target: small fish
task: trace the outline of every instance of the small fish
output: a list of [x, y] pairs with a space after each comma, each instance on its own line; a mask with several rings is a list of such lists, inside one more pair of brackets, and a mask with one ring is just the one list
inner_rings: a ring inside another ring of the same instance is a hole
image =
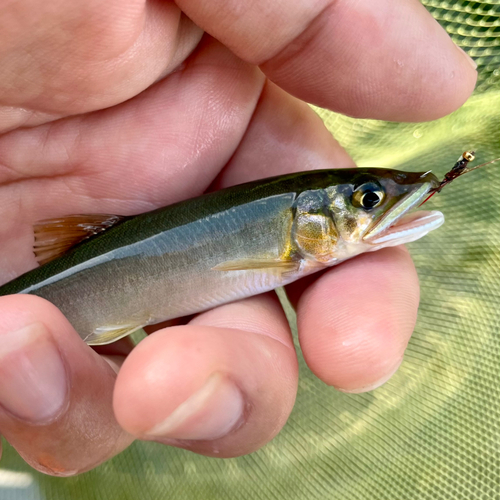
[[69, 216], [41, 221], [35, 225], [35, 254], [42, 265], [0, 287], [0, 295], [21, 293], [37, 295], [50, 301], [62, 311], [85, 342], [91, 345], [108, 344], [147, 325], [200, 312], [219, 305], [268, 291], [363, 253], [416, 240], [443, 224], [444, 216], [438, 211], [409, 212], [443, 186], [432, 172], [417, 173], [375, 168], [358, 168], [302, 172], [239, 185], [133, 217], [102, 214]]

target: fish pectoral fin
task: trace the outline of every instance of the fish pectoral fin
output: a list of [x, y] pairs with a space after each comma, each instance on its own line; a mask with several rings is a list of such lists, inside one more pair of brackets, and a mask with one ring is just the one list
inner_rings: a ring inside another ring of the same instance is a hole
[[76, 245], [84, 240], [107, 230], [128, 217], [106, 214], [95, 214], [85, 215], [81, 214], [42, 220], [37, 222], [33, 226], [35, 241], [33, 249], [37, 260], [39, 264], [44, 264], [62, 255]]
[[89, 345], [102, 345], [111, 343], [131, 334], [147, 325], [149, 322], [140, 322], [142, 323], [115, 325], [111, 325], [95, 328], [93, 332], [83, 339]]
[[241, 260], [226, 261], [212, 268], [213, 270], [222, 271], [260, 270], [275, 269], [284, 272], [289, 272], [298, 271], [301, 262], [291, 260], [271, 259], [239, 259]]

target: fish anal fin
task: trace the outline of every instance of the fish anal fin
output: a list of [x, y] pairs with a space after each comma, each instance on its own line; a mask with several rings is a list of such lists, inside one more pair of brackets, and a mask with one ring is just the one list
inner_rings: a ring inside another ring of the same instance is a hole
[[239, 259], [241, 260], [226, 261], [212, 268], [213, 270], [220, 271], [231, 271], [254, 270], [271, 270], [275, 269], [284, 272], [292, 272], [298, 270], [300, 266], [300, 262], [291, 260], [269, 259]]
[[112, 325], [95, 328], [93, 332], [83, 339], [89, 345], [103, 345], [111, 343], [131, 334], [147, 325], [148, 322], [135, 323], [137, 324]]
[[76, 245], [88, 238], [105, 231], [128, 217], [106, 214], [93, 214], [87, 215], [81, 214], [42, 220], [37, 222], [33, 226], [35, 241], [33, 249], [37, 260], [39, 264], [44, 264], [62, 255]]

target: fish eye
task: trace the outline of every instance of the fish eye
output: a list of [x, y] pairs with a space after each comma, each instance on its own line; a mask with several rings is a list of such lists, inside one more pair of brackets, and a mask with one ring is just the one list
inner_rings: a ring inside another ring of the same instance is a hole
[[381, 186], [375, 183], [372, 182], [361, 185], [353, 192], [352, 198], [352, 202], [355, 207], [362, 208], [368, 210], [375, 208], [381, 204], [385, 197], [385, 193]]

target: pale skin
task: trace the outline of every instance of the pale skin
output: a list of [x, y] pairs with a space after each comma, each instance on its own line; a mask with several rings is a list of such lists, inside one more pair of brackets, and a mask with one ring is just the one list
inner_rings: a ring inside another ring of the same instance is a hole
[[[64, 1], [0, 0], [0, 282], [5, 282], [36, 265], [31, 249], [31, 225], [38, 219], [76, 213], [136, 214], [217, 188], [290, 171], [353, 166], [352, 161], [302, 99], [353, 116], [399, 121], [419, 121], [439, 118], [458, 108], [471, 94], [477, 77], [474, 67], [417, 0], [257, 0], [249, 3], [241, 0], [151, 0]], [[285, 314], [273, 293], [217, 308], [176, 325], [158, 329], [132, 351], [128, 340], [95, 350], [85, 345], [56, 307], [34, 296], [0, 297], [0, 431], [34, 468], [51, 474], [71, 475], [93, 468], [121, 451], [135, 439], [149, 439], [219, 457], [237, 456], [257, 450], [281, 431], [295, 402], [298, 378], [297, 360]], [[359, 392], [370, 390], [386, 381], [399, 366], [415, 324], [419, 299], [418, 280], [410, 257], [404, 248], [394, 248], [363, 256], [290, 286], [288, 292], [297, 312], [300, 342], [308, 366], [320, 379], [341, 391]]]

